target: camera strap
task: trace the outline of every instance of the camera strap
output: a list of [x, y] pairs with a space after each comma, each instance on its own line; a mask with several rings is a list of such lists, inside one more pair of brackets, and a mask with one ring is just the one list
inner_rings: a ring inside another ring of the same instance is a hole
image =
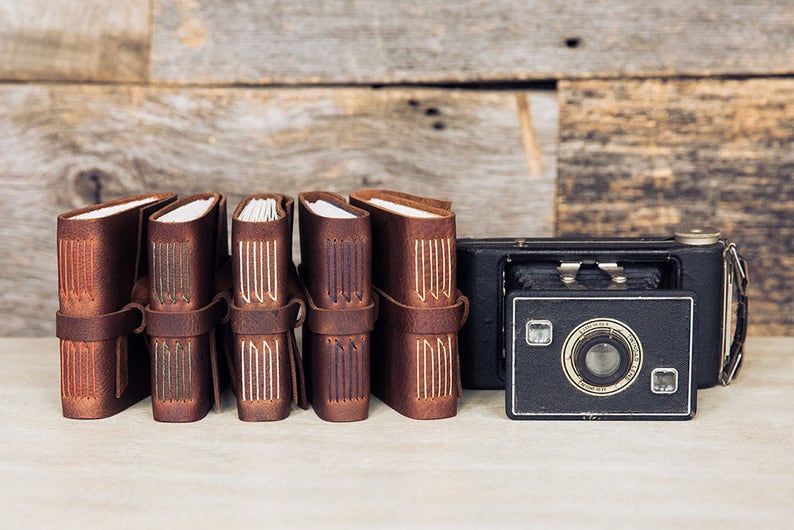
[[[729, 300], [734, 288], [737, 296], [736, 323], [730, 347], [726, 347], [720, 377], [720, 381], [723, 386], [729, 385], [738, 371], [742, 362], [748, 323], [748, 298], [747, 294], [748, 274], [747, 264], [745, 260], [739, 253], [735, 244], [730, 242], [725, 252], [726, 274], [726, 300]], [[726, 322], [726, 337], [730, 332], [730, 326], [728, 318], [731, 314], [732, 308], [727, 304], [725, 308]]]

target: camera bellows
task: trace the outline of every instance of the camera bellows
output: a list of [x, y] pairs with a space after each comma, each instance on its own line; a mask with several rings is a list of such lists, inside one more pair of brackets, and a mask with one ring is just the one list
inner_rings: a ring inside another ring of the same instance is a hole
[[[569, 289], [561, 279], [559, 269], [560, 262], [535, 262], [531, 263], [518, 263], [509, 269], [509, 275], [506, 279], [509, 288], [522, 289], [552, 290], [557, 289], [564, 290]], [[662, 282], [664, 273], [662, 265], [654, 263], [621, 263], [622, 269], [626, 279], [622, 286], [627, 289], [658, 289]], [[597, 267], [595, 263], [591, 266], [583, 265], [576, 272], [577, 287], [591, 289], [605, 289], [612, 286], [613, 281], [607, 273]]]

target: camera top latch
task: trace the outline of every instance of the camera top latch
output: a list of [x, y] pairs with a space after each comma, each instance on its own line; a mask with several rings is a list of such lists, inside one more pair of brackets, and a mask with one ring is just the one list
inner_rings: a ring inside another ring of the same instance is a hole
[[623, 267], [614, 262], [610, 262], [606, 263], [597, 263], [599, 269], [607, 273], [611, 278], [613, 283], [617, 286], [625, 286], [627, 281], [627, 277]]
[[577, 279], [577, 275], [582, 264], [581, 262], [561, 262], [557, 269], [561, 282], [570, 290], [582, 290], [586, 288], [580, 284]]
[[[561, 282], [570, 290], [582, 290], [587, 289], [576, 278], [582, 266], [583, 262], [561, 262], [557, 269]], [[598, 269], [608, 274], [611, 279], [610, 289], [626, 289], [627, 276], [623, 267], [614, 262], [594, 262]]]

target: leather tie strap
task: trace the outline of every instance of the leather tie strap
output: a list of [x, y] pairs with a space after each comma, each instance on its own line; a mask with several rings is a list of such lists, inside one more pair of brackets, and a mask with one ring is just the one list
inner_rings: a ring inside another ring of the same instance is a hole
[[84, 341], [88, 342], [115, 339], [131, 332], [140, 333], [144, 328], [146, 321], [143, 305], [131, 303], [124, 306], [121, 310], [111, 313], [95, 316], [66, 316], [59, 310], [56, 314], [56, 336], [61, 339], [76, 341]]
[[368, 333], [372, 331], [379, 312], [378, 298], [373, 293], [372, 301], [366, 306], [359, 308], [341, 309], [337, 308], [331, 309], [322, 308], [316, 305], [304, 280], [306, 272], [301, 264], [298, 268], [298, 280], [308, 307], [306, 318], [306, 324], [312, 332], [321, 335], [350, 335]]
[[439, 307], [413, 307], [401, 303], [377, 287], [372, 287], [382, 301], [381, 306], [381, 314], [385, 322], [391, 326], [406, 332], [419, 335], [457, 332], [463, 325], [468, 317], [469, 305], [468, 299], [458, 291], [455, 305]]
[[373, 297], [372, 301], [366, 307], [351, 309], [327, 309], [321, 308], [315, 304], [308, 289], [304, 290], [309, 309], [306, 322], [312, 332], [321, 335], [350, 335], [368, 333], [374, 329], [374, 324], [378, 316], [378, 297]]
[[286, 305], [275, 309], [248, 309], [242, 308], [232, 303], [230, 307], [232, 331], [237, 334], [248, 335], [267, 335], [284, 333], [302, 325], [306, 313], [304, 300], [294, 297], [289, 300]]
[[216, 325], [227, 322], [230, 315], [228, 294], [224, 292], [216, 295], [210, 304], [200, 309], [193, 311], [174, 312], [158, 311], [152, 310], [148, 305], [145, 309], [147, 333], [151, 336], [158, 337], [187, 337], [203, 335], [213, 330]]
[[289, 360], [292, 385], [292, 399], [301, 409], [307, 410], [309, 405], [307, 397], [305, 375], [302, 361], [295, 337], [294, 333], [290, 333], [288, 340]]

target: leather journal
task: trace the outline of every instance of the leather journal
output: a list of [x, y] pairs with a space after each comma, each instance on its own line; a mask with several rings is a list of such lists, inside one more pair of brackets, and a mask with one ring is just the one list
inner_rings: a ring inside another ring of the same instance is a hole
[[230, 365], [239, 419], [246, 421], [266, 421], [283, 419], [289, 415], [292, 400], [306, 409], [302, 366], [294, 335], [294, 328], [301, 325], [306, 314], [305, 305], [292, 259], [293, 198], [276, 194], [246, 196], [239, 204], [232, 217], [232, 293], [231, 324], [234, 336]]
[[351, 206], [342, 196], [335, 193], [318, 191], [299, 194], [299, 213], [301, 260], [300, 276], [304, 283], [308, 312], [303, 329], [303, 350], [311, 402], [319, 417], [327, 421], [357, 421], [368, 417], [370, 389], [370, 335], [377, 313], [377, 306], [371, 290], [372, 237], [370, 231], [370, 217], [366, 211]]
[[457, 333], [467, 317], [469, 301], [456, 288], [456, 225], [450, 202], [385, 190], [362, 190], [351, 194], [351, 204], [370, 213], [372, 224], [373, 254], [373, 279], [380, 306], [380, 315], [373, 336], [373, 356], [372, 379], [373, 393], [403, 415], [417, 419], [433, 419], [450, 417], [456, 414], [460, 387]]
[[218, 194], [209, 193], [184, 197], [150, 216], [148, 235], [148, 257], [150, 269], [146, 315], [146, 329], [150, 339], [152, 408], [155, 421], [186, 422], [199, 420], [205, 416], [214, 401], [220, 409], [220, 377], [217, 352], [219, 340], [218, 327], [228, 314], [228, 294], [223, 290], [220, 272], [228, 260], [227, 226], [225, 196]]
[[63, 415], [68, 418], [103, 418], [116, 414], [150, 394], [149, 361], [145, 339], [140, 332], [143, 326], [143, 307], [146, 303], [146, 289], [143, 279], [148, 272], [146, 248], [148, 217], [154, 211], [175, 200], [175, 194], [146, 194], [116, 200], [62, 214], [57, 220], [58, 283], [59, 310], [56, 314], [56, 335], [60, 338], [61, 392]]

